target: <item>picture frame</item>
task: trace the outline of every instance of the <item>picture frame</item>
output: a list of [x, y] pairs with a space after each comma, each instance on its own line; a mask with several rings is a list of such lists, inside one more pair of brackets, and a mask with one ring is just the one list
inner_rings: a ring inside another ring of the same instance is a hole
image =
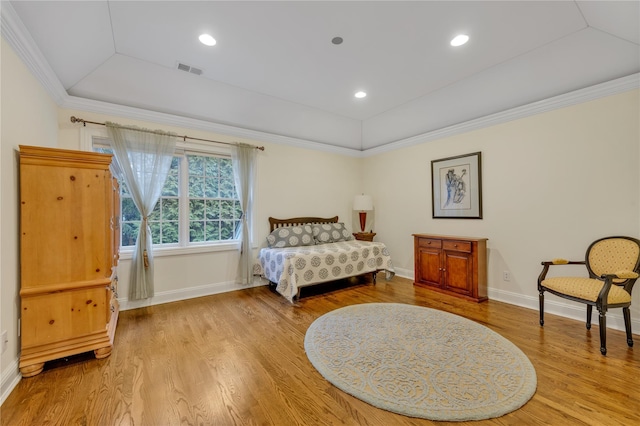
[[482, 196], [481, 151], [468, 154], [460, 155], [431, 161], [432, 191], [432, 218], [465, 219], [482, 219]]

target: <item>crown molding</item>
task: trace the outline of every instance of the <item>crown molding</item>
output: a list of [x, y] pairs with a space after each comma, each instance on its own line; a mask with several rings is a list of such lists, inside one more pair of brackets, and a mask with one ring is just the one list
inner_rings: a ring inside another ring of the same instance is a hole
[[2, 36], [14, 50], [18, 56], [41, 84], [54, 101], [58, 104], [67, 96], [67, 93], [42, 53], [18, 16], [10, 2], [2, 0], [0, 8], [0, 27]]
[[410, 137], [363, 151], [363, 158], [384, 153], [411, 146], [460, 134], [535, 115], [609, 96], [633, 90], [640, 88], [640, 72], [631, 75], [567, 93], [503, 111], [454, 125]]
[[126, 106], [67, 95], [57, 104], [62, 108], [85, 111], [137, 120], [146, 121], [195, 130], [200, 130], [227, 136], [242, 138], [263, 143], [267, 142], [281, 145], [285, 145], [355, 157], [362, 157], [362, 151], [281, 135], [223, 124], [165, 113], [147, 110], [140, 108]]

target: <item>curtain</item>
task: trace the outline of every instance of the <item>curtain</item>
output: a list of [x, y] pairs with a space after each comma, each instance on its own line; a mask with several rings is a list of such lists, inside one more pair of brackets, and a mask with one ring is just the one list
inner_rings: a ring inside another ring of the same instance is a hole
[[252, 215], [254, 194], [253, 191], [255, 175], [256, 151], [255, 146], [244, 144], [238, 144], [232, 148], [232, 161], [236, 191], [241, 204], [242, 216], [241, 226], [236, 229], [236, 238], [241, 238], [241, 251], [238, 275], [238, 282], [241, 284], [251, 284], [253, 281], [253, 268], [252, 245], [251, 237], [252, 233]]
[[159, 131], [152, 131], [135, 127], [123, 127], [107, 121], [106, 125], [111, 141], [111, 145], [123, 179], [142, 218], [131, 264], [131, 277], [129, 289], [129, 300], [136, 300], [149, 298], [154, 295], [152, 239], [148, 218], [157, 203], [172, 163], [176, 144], [176, 134]]

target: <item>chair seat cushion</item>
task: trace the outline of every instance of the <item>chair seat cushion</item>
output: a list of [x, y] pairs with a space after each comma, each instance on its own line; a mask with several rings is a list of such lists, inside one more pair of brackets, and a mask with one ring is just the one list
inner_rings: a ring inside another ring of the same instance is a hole
[[[560, 293], [570, 296], [594, 302], [596, 301], [599, 293], [604, 286], [604, 282], [596, 279], [576, 277], [554, 277], [542, 281], [542, 286]], [[622, 288], [616, 285], [612, 285], [608, 295], [607, 304], [619, 304], [630, 303], [631, 299], [631, 295]]]

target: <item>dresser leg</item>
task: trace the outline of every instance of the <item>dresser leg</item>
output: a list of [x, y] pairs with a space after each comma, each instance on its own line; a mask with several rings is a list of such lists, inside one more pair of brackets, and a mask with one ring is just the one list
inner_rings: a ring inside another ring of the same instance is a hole
[[23, 378], [35, 376], [36, 375], [43, 371], [44, 365], [44, 363], [37, 363], [20, 368], [20, 371]]
[[96, 359], [100, 359], [108, 357], [111, 354], [112, 350], [112, 345], [105, 347], [97, 349], [94, 350], [95, 357]]

